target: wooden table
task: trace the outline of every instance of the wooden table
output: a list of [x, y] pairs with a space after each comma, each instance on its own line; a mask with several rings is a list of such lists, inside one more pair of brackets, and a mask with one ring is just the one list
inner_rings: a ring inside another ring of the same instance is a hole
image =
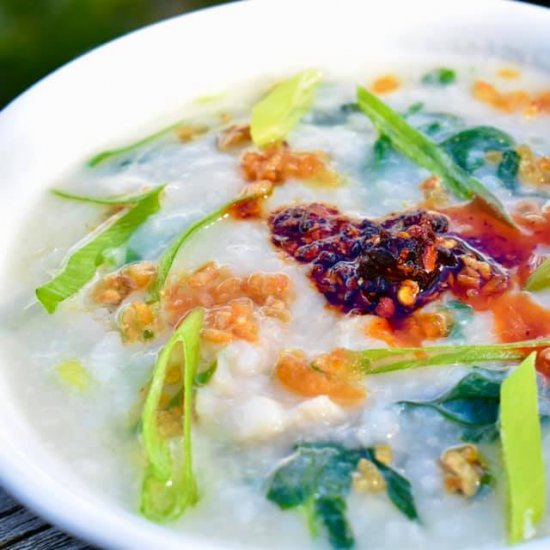
[[0, 550], [8, 549], [13, 550], [93, 550], [89, 546], [61, 532], [33, 514], [15, 501], [0, 487]]

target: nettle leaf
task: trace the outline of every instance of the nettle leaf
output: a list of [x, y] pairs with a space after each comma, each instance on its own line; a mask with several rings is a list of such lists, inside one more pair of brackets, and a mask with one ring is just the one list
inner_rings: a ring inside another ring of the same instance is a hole
[[517, 179], [517, 175], [521, 160], [520, 156], [514, 149], [509, 149], [502, 152], [502, 157], [497, 168], [497, 176], [504, 186], [504, 187], [513, 192], [517, 192], [519, 184]]
[[457, 300], [451, 300], [444, 305], [444, 309], [451, 312], [453, 316], [453, 323], [451, 331], [449, 335], [450, 338], [459, 340], [464, 338], [464, 328], [471, 322], [474, 311], [472, 307]]
[[418, 515], [409, 482], [395, 470], [377, 461], [372, 448], [347, 449], [339, 445], [329, 443], [325, 444], [302, 444], [297, 446], [293, 454], [284, 461], [271, 478], [267, 498], [278, 505], [283, 510], [300, 507], [306, 509], [311, 532], [316, 533], [318, 523], [326, 529], [331, 545], [335, 548], [351, 548], [354, 544], [354, 536], [346, 515], [346, 505], [345, 498], [350, 491], [352, 476], [361, 458], [366, 458], [376, 465], [387, 484], [388, 495], [392, 503], [409, 519], [417, 519]]
[[484, 155], [489, 151], [504, 151], [509, 149], [514, 145], [514, 141], [512, 137], [504, 132], [496, 128], [488, 126], [479, 126], [464, 130], [443, 141], [440, 145], [453, 159], [461, 168], [471, 173], [485, 164], [485, 160]]
[[497, 423], [500, 400], [500, 388], [503, 378], [503, 374], [476, 369], [459, 381], [452, 389], [441, 396], [431, 401], [418, 402], [412, 401], [403, 401], [399, 403], [409, 408], [418, 407], [432, 408], [448, 420], [464, 427], [462, 438], [467, 441], [477, 441], [481, 439], [492, 440], [498, 435]]
[[440, 67], [432, 70], [425, 74], [424, 75], [421, 80], [422, 84], [428, 85], [445, 86], [452, 84], [456, 81], [456, 72], [452, 69], [445, 67]]

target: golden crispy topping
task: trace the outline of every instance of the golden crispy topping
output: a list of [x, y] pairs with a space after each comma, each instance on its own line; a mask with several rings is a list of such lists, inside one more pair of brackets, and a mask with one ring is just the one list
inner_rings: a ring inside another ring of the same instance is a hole
[[129, 295], [133, 292], [147, 290], [153, 282], [156, 276], [156, 268], [154, 264], [150, 262], [141, 262], [126, 266], [115, 272], [107, 275], [95, 284], [92, 290], [91, 295], [93, 301], [101, 305], [108, 306], [118, 306]]
[[540, 156], [541, 157], [536, 156], [529, 146], [525, 145], [521, 145], [516, 149], [521, 158], [518, 174], [521, 181], [525, 183], [537, 186], [550, 184], [550, 157]]
[[378, 78], [371, 84], [370, 89], [373, 93], [378, 94], [384, 94], [392, 92], [398, 89], [401, 85], [400, 81], [395, 75], [387, 74], [389, 75], [384, 75]]
[[241, 166], [246, 180], [251, 182], [263, 180], [267, 180], [276, 185], [281, 184], [292, 178], [311, 181], [332, 186], [341, 183], [338, 175], [328, 167], [326, 154], [321, 152], [294, 152], [285, 143], [271, 145], [260, 151], [249, 151], [244, 154], [241, 160]]
[[508, 92], [499, 92], [493, 85], [483, 81], [476, 81], [473, 86], [472, 91], [475, 98], [492, 106], [497, 109], [507, 113], [514, 113], [523, 110], [525, 117], [532, 117], [550, 113], [550, 91], [545, 91], [531, 97], [525, 90], [519, 90]]
[[393, 452], [391, 446], [385, 443], [375, 445], [374, 450], [375, 459], [384, 465], [388, 466], [392, 463], [393, 459]]
[[512, 67], [503, 67], [497, 71], [497, 75], [502, 78], [507, 79], [515, 79], [519, 78], [520, 74], [520, 73], [519, 69]]
[[118, 326], [124, 341], [130, 343], [140, 341], [144, 342], [153, 339], [162, 327], [158, 311], [156, 307], [142, 302], [133, 302], [120, 311], [118, 317]]
[[449, 198], [442, 184], [441, 179], [437, 176], [432, 176], [420, 183], [419, 187], [423, 194], [424, 199], [420, 206], [429, 209], [437, 209], [438, 207], [445, 206], [449, 203]]
[[208, 132], [209, 128], [205, 126], [181, 126], [176, 129], [175, 132], [178, 139], [183, 143], [187, 143], [192, 141], [203, 135]]
[[404, 306], [409, 307], [414, 305], [419, 292], [420, 288], [417, 282], [409, 279], [402, 282], [398, 290], [397, 295], [398, 301]]
[[304, 353], [298, 350], [286, 351], [282, 353], [276, 365], [275, 372], [276, 377], [286, 389], [304, 397], [315, 397], [321, 395], [326, 395], [343, 406], [353, 406], [362, 402], [367, 395], [358, 370], [350, 359], [345, 350], [337, 349], [330, 353], [319, 357], [311, 364]]
[[242, 339], [253, 342], [257, 340], [258, 334], [257, 312], [285, 321], [290, 319], [288, 305], [292, 298], [291, 282], [287, 274], [277, 273], [272, 274], [254, 273], [247, 277], [234, 276], [228, 267], [218, 266], [213, 262], [209, 262], [191, 274], [187, 274], [169, 286], [163, 297], [163, 304], [170, 324], [175, 325], [192, 309], [198, 306], [207, 308], [203, 333], [204, 339], [217, 344], [226, 344], [235, 339]]
[[160, 433], [163, 437], [168, 438], [176, 437], [182, 435], [183, 429], [183, 408], [179, 406], [164, 410], [159, 410], [157, 414], [157, 419]]
[[468, 498], [473, 497], [478, 491], [481, 486], [482, 479], [486, 472], [481, 456], [476, 446], [472, 444], [465, 445], [448, 449], [443, 453], [440, 459], [440, 464], [443, 469], [445, 489], [450, 492], [461, 493]]
[[527, 108], [526, 107], [525, 115], [528, 117], [533, 117], [541, 115], [550, 113], [550, 91], [546, 91], [539, 94], [533, 98], [531, 100]]
[[364, 493], [371, 492], [381, 492], [386, 490], [387, 486], [386, 481], [374, 463], [364, 458], [361, 458], [358, 464], [357, 469], [352, 475], [352, 486], [355, 491]]
[[499, 91], [491, 84], [484, 81], [476, 81], [473, 86], [472, 92], [475, 98], [490, 105], [496, 109], [500, 110], [507, 113], [514, 113], [521, 109], [526, 107], [529, 101], [529, 95], [524, 90], [503, 93]]
[[246, 125], [234, 125], [219, 134], [217, 144], [219, 149], [223, 151], [227, 151], [250, 144], [251, 141], [250, 126]]

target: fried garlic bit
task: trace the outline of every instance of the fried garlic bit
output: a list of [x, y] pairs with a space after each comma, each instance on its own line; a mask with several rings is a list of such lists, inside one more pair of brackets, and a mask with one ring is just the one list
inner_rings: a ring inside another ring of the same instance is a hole
[[180, 142], [184, 143], [188, 143], [200, 137], [208, 132], [209, 128], [205, 126], [193, 126], [185, 125], [179, 127], [175, 130], [176, 136]]
[[250, 125], [234, 125], [223, 131], [218, 135], [217, 144], [218, 148], [222, 151], [229, 151], [247, 145], [251, 143]]
[[518, 172], [519, 178], [521, 181], [528, 184], [537, 186], [550, 184], [550, 156], [537, 156], [528, 145], [521, 145], [517, 147], [517, 151], [521, 158]]
[[524, 90], [518, 90], [507, 92], [501, 92], [493, 85], [485, 81], [479, 80], [473, 83], [472, 93], [475, 98], [503, 112], [510, 114], [522, 111], [525, 116], [529, 118], [550, 113], [550, 91], [543, 91], [534, 95], [530, 95]]
[[365, 458], [361, 458], [358, 463], [357, 470], [352, 475], [352, 486], [355, 491], [360, 493], [377, 492], [385, 491], [387, 487], [386, 481], [375, 464]]
[[150, 262], [138, 262], [140, 263], [131, 264], [107, 275], [95, 284], [92, 290], [91, 296], [93, 301], [98, 304], [104, 306], [118, 306], [129, 295], [133, 292], [147, 290], [153, 282], [156, 276], [156, 266]]
[[476, 445], [470, 444], [461, 446], [453, 447], [446, 450], [440, 457], [440, 464], [443, 470], [443, 480], [445, 489], [449, 492], [456, 493], [460, 493], [466, 497], [471, 498], [478, 492], [487, 473], [485, 465]]
[[158, 308], [153, 305], [142, 302], [136, 301], [123, 308], [118, 314], [117, 323], [123, 340], [128, 343], [138, 342], [139, 341], [143, 342], [154, 339], [162, 327]]
[[286, 142], [268, 146], [260, 151], [252, 150], [245, 152], [241, 159], [241, 168], [245, 179], [250, 182], [266, 180], [276, 185], [284, 184], [288, 179], [295, 179], [315, 182], [323, 185], [332, 186], [338, 185], [341, 181], [339, 175], [330, 168], [328, 156], [321, 151], [303, 152], [292, 151]]

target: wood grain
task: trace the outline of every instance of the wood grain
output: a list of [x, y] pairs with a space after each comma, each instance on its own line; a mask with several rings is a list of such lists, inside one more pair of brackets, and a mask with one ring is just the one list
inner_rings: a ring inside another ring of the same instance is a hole
[[91, 547], [61, 532], [14, 501], [4, 490], [0, 487], [0, 549], [21, 550], [92, 550]]

